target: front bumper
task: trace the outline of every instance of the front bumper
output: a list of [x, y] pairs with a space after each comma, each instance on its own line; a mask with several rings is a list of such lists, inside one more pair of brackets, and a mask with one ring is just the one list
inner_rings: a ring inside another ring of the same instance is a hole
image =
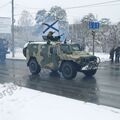
[[96, 60], [87, 62], [87, 64], [81, 68], [81, 71], [88, 70], [93, 70], [98, 69], [98, 66], [100, 62], [100, 58], [98, 56]]

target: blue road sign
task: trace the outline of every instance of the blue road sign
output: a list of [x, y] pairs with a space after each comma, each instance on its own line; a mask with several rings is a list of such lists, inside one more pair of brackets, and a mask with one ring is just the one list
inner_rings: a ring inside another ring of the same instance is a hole
[[89, 22], [89, 26], [88, 24], [89, 29], [99, 29], [100, 23], [98, 22]]

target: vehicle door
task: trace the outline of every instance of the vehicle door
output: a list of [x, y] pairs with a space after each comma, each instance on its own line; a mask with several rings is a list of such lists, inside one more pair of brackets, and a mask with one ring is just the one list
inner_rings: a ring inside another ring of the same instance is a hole
[[41, 62], [41, 66], [44, 67], [49, 63], [48, 53], [49, 47], [49, 45], [45, 44], [40, 46], [42, 47], [41, 48], [40, 55], [42, 58]]
[[59, 62], [59, 58], [57, 54], [57, 46], [51, 46], [50, 49], [50, 62], [51, 62], [53, 66], [53, 70], [57, 70], [59, 65], [58, 66]]

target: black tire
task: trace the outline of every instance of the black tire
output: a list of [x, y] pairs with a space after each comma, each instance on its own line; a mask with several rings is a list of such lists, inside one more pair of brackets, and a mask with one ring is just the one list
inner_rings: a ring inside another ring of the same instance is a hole
[[36, 60], [35, 59], [31, 59], [29, 62], [29, 69], [32, 74], [38, 74], [41, 70], [41, 69]]
[[91, 76], [95, 75], [95, 74], [97, 71], [97, 69], [93, 69], [95, 70], [86, 70], [82, 72], [87, 76]]
[[64, 62], [61, 67], [61, 71], [63, 76], [65, 79], [70, 79], [68, 80], [75, 78], [77, 73], [77, 72], [72, 62]]

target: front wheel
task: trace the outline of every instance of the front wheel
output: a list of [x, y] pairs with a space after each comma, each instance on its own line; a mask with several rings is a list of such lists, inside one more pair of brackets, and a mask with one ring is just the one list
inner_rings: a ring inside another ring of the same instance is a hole
[[41, 70], [41, 69], [36, 60], [35, 59], [31, 59], [29, 62], [29, 69], [32, 74], [38, 74]]
[[95, 70], [86, 70], [82, 72], [87, 76], [91, 76], [95, 75], [95, 74], [97, 71], [97, 69], [93, 69]]
[[76, 77], [77, 72], [72, 62], [64, 62], [61, 67], [61, 71], [64, 78], [68, 79], [72, 79]]

